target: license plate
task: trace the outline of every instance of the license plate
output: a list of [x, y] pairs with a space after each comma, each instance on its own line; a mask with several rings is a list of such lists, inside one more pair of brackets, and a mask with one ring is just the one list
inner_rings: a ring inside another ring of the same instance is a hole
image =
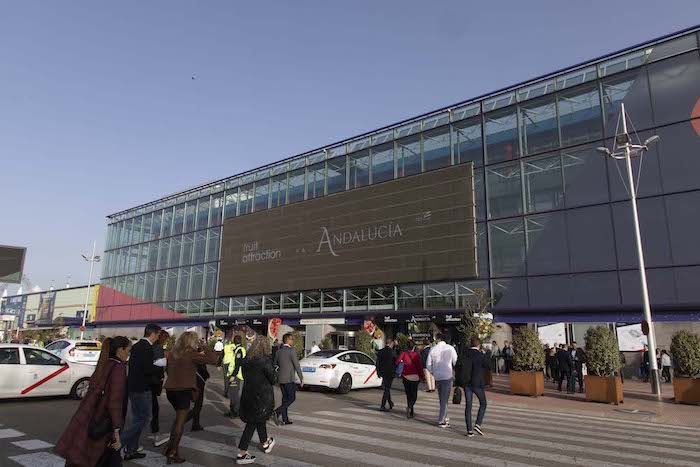
[[83, 352], [83, 357], [89, 358], [93, 358], [95, 357], [95, 353], [93, 352], [85, 352], [84, 354]]
[[316, 372], [316, 368], [310, 367], [303, 367], [302, 370], [302, 372], [307, 373], [312, 373]]

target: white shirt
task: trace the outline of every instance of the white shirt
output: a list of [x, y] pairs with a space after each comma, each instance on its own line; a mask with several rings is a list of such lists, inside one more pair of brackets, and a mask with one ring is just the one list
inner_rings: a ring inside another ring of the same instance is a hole
[[662, 354], [661, 359], [661, 363], [662, 367], [666, 367], [666, 366], [670, 367], [671, 365], [671, 360], [670, 356], [666, 354]]
[[317, 345], [313, 345], [311, 349], [311, 354], [318, 352], [321, 350], [319, 346]]
[[224, 345], [221, 341], [217, 341], [214, 346], [214, 351], [219, 352], [223, 351], [224, 347]]
[[457, 352], [452, 346], [448, 345], [443, 341], [441, 341], [431, 348], [426, 362], [426, 366], [428, 370], [434, 377], [436, 381], [450, 380], [453, 376], [453, 368], [457, 361]]

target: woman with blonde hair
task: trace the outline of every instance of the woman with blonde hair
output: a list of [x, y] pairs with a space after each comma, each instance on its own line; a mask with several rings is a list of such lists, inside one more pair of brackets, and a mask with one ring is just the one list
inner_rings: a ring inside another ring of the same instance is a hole
[[167, 464], [174, 464], [184, 463], [185, 459], [179, 456], [179, 445], [192, 401], [196, 399], [198, 389], [197, 382], [197, 366], [203, 364], [216, 364], [220, 353], [212, 351], [194, 332], [184, 332], [177, 340], [167, 358], [167, 379], [164, 386], [168, 400], [176, 411], [176, 415], [172, 428], [168, 445], [165, 454], [167, 458]]

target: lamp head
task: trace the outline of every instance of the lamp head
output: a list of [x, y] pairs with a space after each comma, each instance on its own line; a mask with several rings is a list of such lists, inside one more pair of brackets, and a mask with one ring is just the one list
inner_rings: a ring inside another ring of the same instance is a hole
[[645, 140], [644, 145], [645, 146], [647, 147], [658, 142], [660, 139], [661, 138], [657, 135], [655, 135]]
[[597, 151], [602, 154], [608, 156], [612, 155], [611, 154], [610, 150], [608, 148], [604, 147], [597, 147], [596, 150]]

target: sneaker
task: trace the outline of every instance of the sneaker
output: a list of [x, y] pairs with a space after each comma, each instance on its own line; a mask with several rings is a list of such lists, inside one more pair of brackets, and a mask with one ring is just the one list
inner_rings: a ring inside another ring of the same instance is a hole
[[438, 423], [438, 427], [443, 428], [447, 428], [449, 427], [449, 423], [445, 422], [441, 422], [443, 423]]
[[264, 443], [262, 446], [262, 451], [266, 454], [270, 453], [272, 450], [275, 444], [275, 442], [274, 438], [269, 438], [266, 445]]
[[194, 426], [191, 428], [191, 432], [195, 432], [204, 431], [204, 427], [200, 426], [202, 425], [196, 425], [198, 426]]
[[135, 452], [130, 454], [126, 454], [124, 457], [124, 461], [136, 460], [137, 459], [142, 459], [146, 457], [146, 454], [141, 452]]
[[239, 453], [236, 458], [236, 464], [241, 465], [254, 463], [256, 459], [256, 457], [251, 455], [248, 453], [242, 456]]
[[481, 425], [476, 424], [474, 427], [474, 430], [479, 434], [482, 436], [484, 436], [484, 434], [480, 426]]
[[470, 438], [471, 438], [475, 436], [473, 432], [468, 432], [466, 436]]
[[155, 447], [158, 447], [170, 441], [170, 434], [163, 434], [161, 435], [156, 435], [154, 436], [154, 440], [153, 442]]
[[136, 451], [138, 453], [140, 453], [144, 452], [145, 448], [143, 446], [139, 446]]

